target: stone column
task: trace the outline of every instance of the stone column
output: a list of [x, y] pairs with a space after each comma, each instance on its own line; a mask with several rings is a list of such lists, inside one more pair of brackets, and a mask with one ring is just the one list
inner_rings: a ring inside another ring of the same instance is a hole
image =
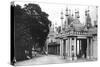
[[60, 56], [63, 56], [63, 40], [61, 38], [60, 43]]
[[63, 43], [63, 54], [65, 60], [66, 57], [66, 40], [64, 38]]
[[61, 48], [62, 48], [61, 39], [60, 40], [60, 56], [62, 55], [61, 51], [62, 53]]
[[79, 53], [79, 40], [77, 40], [77, 56]]
[[68, 38], [66, 41], [66, 59], [68, 56]]
[[91, 38], [90, 48], [90, 52], [92, 52], [90, 54], [92, 60], [93, 57], [93, 39]]
[[70, 52], [70, 39], [68, 37], [67, 46], [67, 50], [68, 54], [67, 52], [67, 57], [69, 60]]
[[69, 59], [72, 60], [72, 38], [68, 38], [70, 39], [69, 50], [70, 54], [69, 52]]
[[76, 50], [77, 49], [76, 46], [76, 36], [74, 39], [74, 60], [77, 60], [76, 53], [77, 53]]
[[80, 54], [81, 46], [81, 40], [79, 40], [79, 52]]
[[97, 37], [98, 36], [94, 37], [93, 44], [93, 57], [94, 59], [98, 59], [98, 42]]
[[89, 59], [89, 46], [90, 46], [89, 42], [89, 38], [87, 38], [87, 59]]

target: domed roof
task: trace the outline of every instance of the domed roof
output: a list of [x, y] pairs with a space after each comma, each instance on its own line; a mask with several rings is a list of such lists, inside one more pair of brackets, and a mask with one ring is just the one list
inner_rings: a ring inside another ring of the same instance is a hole
[[72, 23], [70, 25], [71, 28], [72, 26], [73, 30], [78, 31], [82, 31], [84, 29], [84, 25], [82, 25], [78, 19], [74, 19]]
[[97, 34], [97, 28], [95, 27], [90, 28], [88, 31], [90, 34]]

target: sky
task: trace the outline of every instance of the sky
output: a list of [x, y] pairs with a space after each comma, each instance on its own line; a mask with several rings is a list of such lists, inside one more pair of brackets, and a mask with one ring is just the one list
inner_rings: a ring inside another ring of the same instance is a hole
[[14, 3], [17, 4], [18, 4], [22, 6], [22, 8], [24, 4], [32, 3], [39, 4], [40, 8], [41, 6], [42, 11], [47, 12], [45, 13], [49, 14], [49, 18], [48, 16], [49, 19], [52, 23], [57, 25], [57, 26], [61, 25], [61, 18], [60, 20], [61, 16], [61, 11], [62, 13], [63, 11], [64, 15], [63, 14], [65, 20], [65, 15], [66, 10], [65, 12], [66, 8], [67, 8], [71, 10], [71, 14], [72, 12], [75, 16], [75, 10], [78, 10], [79, 12], [80, 18], [79, 18], [81, 23], [84, 24], [85, 24], [85, 10], [88, 9], [90, 10], [90, 14], [91, 20], [92, 22], [90, 23], [94, 24], [94, 20], [97, 20], [96, 14], [97, 16], [97, 10], [96, 6], [91, 6], [79, 5], [73, 4], [75, 5], [63, 3], [58, 3], [52, 2], [54, 3], [46, 2], [41, 2], [35, 1], [31, 2], [33, 1], [29, 2], [31, 1], [27, 2], [29, 1], [24, 2], [18, 1], [16, 2]]

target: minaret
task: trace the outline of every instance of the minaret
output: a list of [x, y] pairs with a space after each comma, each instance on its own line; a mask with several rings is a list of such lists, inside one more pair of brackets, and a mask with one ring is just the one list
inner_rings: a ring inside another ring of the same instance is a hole
[[85, 9], [85, 15], [87, 19], [87, 17], [88, 11], [86, 10]]
[[55, 32], [55, 24], [53, 22], [53, 32]]
[[63, 12], [61, 12], [61, 32], [63, 32], [63, 21], [64, 17], [63, 16]]
[[95, 27], [99, 26], [97, 25], [98, 19], [98, 6], [96, 6], [96, 19], [94, 21], [94, 27]]
[[72, 12], [71, 18], [72, 16], [72, 22], [74, 19], [74, 14]]
[[65, 17], [66, 15], [65, 24], [65, 28], [67, 28], [68, 24], [68, 8], [66, 8], [66, 12]]
[[86, 24], [85, 24], [87, 27], [88, 28], [92, 27], [90, 14], [89, 13], [90, 10], [89, 9], [85, 11], [86, 20]]
[[75, 19], [79, 19], [80, 18], [79, 13], [79, 11], [77, 10], [75, 10]]
[[68, 22], [67, 22], [69, 26], [71, 24], [72, 20], [71, 10], [69, 8], [68, 12], [68, 16], [67, 19], [68, 17]]
[[71, 15], [71, 9], [67, 10], [69, 11], [69, 15]]

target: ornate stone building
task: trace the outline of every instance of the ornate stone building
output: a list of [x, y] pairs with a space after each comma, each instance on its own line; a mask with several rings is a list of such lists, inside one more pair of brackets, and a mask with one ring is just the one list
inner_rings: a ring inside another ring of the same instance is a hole
[[[48, 36], [47, 42], [48, 54], [57, 54], [63, 57], [68, 60], [76, 60], [81, 58], [82, 60], [82, 58], [85, 59], [97, 59], [97, 19], [94, 23], [94, 25], [92, 25], [91, 21], [91, 17], [88, 9], [87, 11], [86, 9], [85, 14], [85, 25], [82, 24], [79, 19], [80, 18], [79, 13], [79, 11], [75, 11], [75, 16], [74, 18], [72, 13], [72, 16], [70, 13], [69, 15], [69, 10], [67, 7], [66, 12], [65, 16], [66, 16], [65, 20], [64, 21], [63, 12], [61, 12], [61, 20], [62, 26], [61, 24], [61, 29], [60, 33], [56, 33], [51, 31], [49, 35]], [[50, 44], [51, 42], [56, 42], [51, 44]]]

